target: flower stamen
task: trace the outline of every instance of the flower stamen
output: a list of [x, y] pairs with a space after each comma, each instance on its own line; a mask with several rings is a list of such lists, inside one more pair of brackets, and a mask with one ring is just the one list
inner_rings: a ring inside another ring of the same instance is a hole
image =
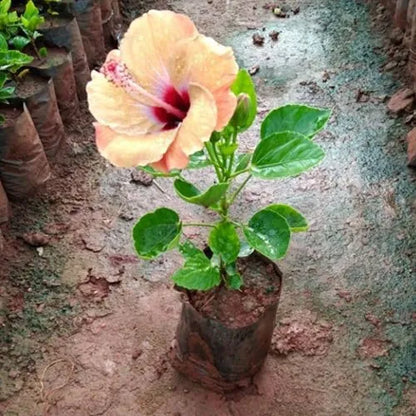
[[101, 68], [100, 71], [108, 80], [118, 87], [122, 88], [130, 95], [138, 101], [142, 101], [144, 97], [150, 101], [154, 107], [158, 107], [166, 110], [166, 112], [171, 114], [180, 120], [185, 118], [187, 113], [153, 95], [140, 86], [129, 72], [127, 67], [119, 60], [113, 57], [106, 61]]

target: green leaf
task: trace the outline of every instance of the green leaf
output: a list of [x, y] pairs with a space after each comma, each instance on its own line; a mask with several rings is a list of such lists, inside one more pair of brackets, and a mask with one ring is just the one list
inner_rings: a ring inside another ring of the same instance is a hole
[[10, 41], [14, 48], [20, 51], [27, 45], [30, 43], [30, 39], [26, 37], [22, 36], [14, 36]]
[[9, 70], [13, 73], [18, 71], [21, 67], [30, 63], [34, 58], [19, 51], [13, 50], [4, 51], [0, 50], [0, 71]]
[[7, 74], [4, 72], [0, 72], [0, 87], [1, 89], [4, 85], [7, 79]]
[[240, 251], [238, 255], [239, 258], [242, 258], [250, 256], [254, 251], [254, 248], [250, 246], [246, 240], [244, 240], [240, 242]]
[[147, 259], [155, 258], [162, 253], [175, 247], [179, 240], [182, 229], [182, 224], [177, 213], [167, 208], [160, 208], [155, 211], [144, 215], [136, 224], [133, 229], [133, 237], [136, 251], [140, 257]]
[[226, 156], [226, 157], [231, 155], [237, 150], [238, 146], [237, 142], [232, 144], [221, 144], [218, 146], [220, 151], [222, 155]]
[[25, 10], [23, 16], [27, 19], [29, 19], [33, 17], [33, 16], [37, 16], [39, 14], [39, 10], [38, 9], [35, 5], [32, 0], [30, 0], [26, 3]]
[[272, 260], [277, 260], [285, 256], [289, 246], [291, 232], [288, 224], [282, 216], [275, 212], [266, 208], [256, 213], [250, 220], [247, 227], [244, 228], [244, 233], [247, 240], [251, 246], [264, 255]]
[[243, 285], [243, 281], [241, 275], [237, 273], [229, 275], [228, 284], [230, 288], [236, 290], [240, 290]]
[[233, 262], [237, 259], [240, 249], [240, 244], [239, 237], [235, 228], [233, 224], [226, 222], [220, 222], [211, 232], [209, 238], [209, 246], [213, 253], [221, 257], [226, 264], [229, 264]]
[[189, 161], [187, 168], [190, 169], [198, 169], [206, 167], [211, 165], [211, 163], [209, 159], [205, 153], [203, 149], [191, 155]]
[[43, 47], [39, 49], [39, 55], [42, 57], [46, 57], [48, 55], [48, 51], [46, 47]]
[[8, 50], [8, 43], [6, 39], [3, 34], [0, 33], [0, 50]]
[[[35, 39], [35, 40], [43, 36], [43, 34], [37, 31], [34, 31], [33, 35], [33, 39]], [[36, 27], [41, 23], [43, 23], [43, 20], [42, 20], [38, 22]]]
[[259, 177], [265, 179], [271, 179], [295, 176], [317, 165], [324, 157], [324, 151], [317, 145], [299, 133], [293, 132], [285, 132], [274, 134], [259, 142], [254, 152], [252, 160], [251, 169], [253, 176]]
[[212, 186], [206, 191], [202, 194], [196, 187], [190, 183], [184, 180], [180, 179], [175, 179], [174, 186], [175, 190], [179, 197], [188, 202], [191, 203], [207, 207], [211, 207], [221, 200], [222, 197], [224, 196], [228, 189], [229, 185], [228, 183], [222, 183], [216, 184]]
[[186, 241], [184, 244], [180, 245], [180, 251], [186, 260], [184, 266], [175, 273], [172, 278], [176, 285], [191, 290], [208, 290], [220, 284], [221, 280], [219, 269], [211, 264], [210, 259], [200, 250], [193, 245], [190, 241]]
[[1, 1], [0, 2], [0, 14], [6, 14], [9, 10], [11, 6], [11, 0], [3, 0]]
[[288, 205], [282, 204], [272, 204], [265, 209], [273, 211], [277, 213], [283, 217], [287, 222], [292, 232], [300, 232], [308, 230], [308, 224], [306, 220], [303, 215], [294, 208]]
[[251, 153], [246, 153], [244, 154], [239, 154], [236, 159], [236, 166], [234, 170], [234, 173], [236, 173], [246, 170], [250, 162], [252, 155]]
[[3, 102], [8, 102], [6, 101], [14, 96], [15, 88], [16, 87], [4, 87], [0, 89], [0, 101]]
[[271, 111], [266, 117], [262, 123], [261, 128], [261, 139], [264, 139], [276, 133], [280, 133], [288, 131], [293, 131], [301, 134], [309, 138], [311, 138], [325, 127], [331, 115], [331, 110], [316, 108], [304, 105], [294, 105], [290, 104]]
[[237, 127], [240, 132], [247, 130], [253, 123], [256, 117], [257, 113], [257, 97], [256, 93], [255, 86], [250, 75], [246, 69], [241, 69], [238, 74], [234, 82], [231, 87], [232, 92], [237, 96], [240, 94], [247, 94], [250, 99], [250, 104], [247, 117], [245, 123]]
[[243, 280], [241, 276], [238, 272], [236, 268], [236, 264], [232, 263], [226, 267], [227, 276], [228, 276], [227, 280], [228, 286], [230, 289], [239, 290], [243, 285]]
[[169, 173], [161, 172], [156, 170], [150, 166], [146, 166], [140, 167], [142, 166], [136, 168], [140, 170], [141, 170], [155, 177], [178, 177], [176, 176], [180, 175], [180, 170], [174, 169], [168, 172]]

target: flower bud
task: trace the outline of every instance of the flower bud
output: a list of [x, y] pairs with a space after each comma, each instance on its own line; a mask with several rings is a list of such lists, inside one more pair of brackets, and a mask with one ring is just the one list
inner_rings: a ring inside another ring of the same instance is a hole
[[241, 127], [242, 128], [246, 127], [248, 119], [250, 114], [251, 100], [249, 96], [244, 93], [240, 93], [237, 98], [237, 104], [235, 112], [232, 119], [232, 124], [237, 128]]

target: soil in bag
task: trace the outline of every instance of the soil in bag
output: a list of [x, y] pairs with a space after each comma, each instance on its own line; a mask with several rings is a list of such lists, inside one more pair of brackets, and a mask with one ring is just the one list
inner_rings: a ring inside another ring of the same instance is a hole
[[44, 77], [51, 77], [53, 80], [58, 105], [63, 122], [67, 122], [73, 120], [78, 112], [79, 104], [77, 94], [71, 55], [71, 53], [66, 51], [64, 48], [56, 48], [52, 47], [48, 49], [48, 54], [46, 58], [41, 60], [37, 59], [31, 64], [32, 72], [36, 73]]
[[82, 0], [77, 2], [72, 5], [73, 14], [76, 18], [81, 34], [84, 47], [86, 53], [89, 66], [92, 70], [96, 65], [101, 65], [105, 58], [105, 49], [100, 2], [97, 0]]
[[10, 200], [21, 200], [31, 195], [49, 179], [50, 175], [50, 170], [46, 155], [30, 115], [25, 105], [19, 108], [5, 107], [0, 107], [0, 112], [5, 118], [5, 122], [0, 128], [0, 179], [7, 194]]
[[207, 292], [193, 291], [185, 291], [180, 320], [176, 333], [175, 345], [171, 352], [172, 365], [180, 372], [192, 380], [212, 390], [222, 393], [249, 386], [252, 378], [262, 367], [269, 350], [275, 322], [277, 308], [281, 287], [281, 272], [275, 264], [255, 252], [247, 258], [238, 260], [238, 269], [244, 280], [244, 286], [239, 290], [231, 290], [221, 286]]
[[22, 81], [17, 84], [16, 93], [18, 97], [25, 101], [30, 114], [43, 145], [46, 154], [49, 158], [53, 158], [59, 151], [64, 141], [65, 137], [64, 128], [58, 107], [53, 82], [51, 78], [45, 79], [39, 76], [33, 74], [29, 74], [24, 77]]
[[78, 99], [82, 100], [86, 99], [86, 85], [90, 78], [90, 71], [80, 31], [76, 19], [73, 17], [64, 17], [59, 16], [55, 17], [49, 17], [41, 26], [39, 30], [42, 34], [44, 43], [48, 46], [53, 46], [66, 49], [66, 50], [71, 52], [73, 65], [74, 75], [76, 83]]

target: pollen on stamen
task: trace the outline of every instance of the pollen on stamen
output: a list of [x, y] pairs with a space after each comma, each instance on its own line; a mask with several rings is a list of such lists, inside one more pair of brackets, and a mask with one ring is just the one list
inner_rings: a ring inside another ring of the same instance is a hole
[[123, 88], [127, 87], [132, 79], [125, 64], [115, 59], [110, 59], [104, 63], [100, 70], [101, 73], [105, 76], [107, 80], [118, 86]]

